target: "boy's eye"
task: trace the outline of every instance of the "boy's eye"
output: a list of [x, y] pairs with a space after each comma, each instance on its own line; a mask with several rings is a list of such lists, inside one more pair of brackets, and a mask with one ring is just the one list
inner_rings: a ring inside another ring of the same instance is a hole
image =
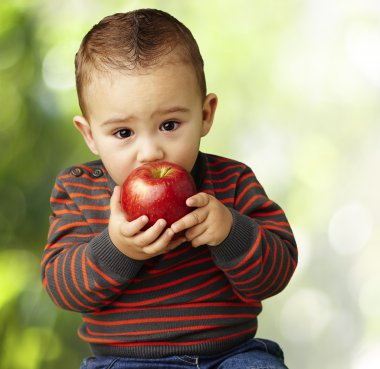
[[166, 122], [165, 122], [160, 126], [160, 130], [165, 131], [171, 131], [177, 129], [179, 125], [179, 123], [174, 121], [168, 121]]
[[128, 138], [133, 135], [133, 132], [129, 129], [122, 129], [115, 132], [115, 136], [120, 139], [123, 139]]

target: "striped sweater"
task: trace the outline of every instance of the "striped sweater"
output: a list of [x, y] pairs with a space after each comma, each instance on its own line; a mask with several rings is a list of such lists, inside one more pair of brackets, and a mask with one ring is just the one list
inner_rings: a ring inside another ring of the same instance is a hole
[[297, 261], [297, 249], [291, 229], [282, 209], [267, 197], [252, 171], [245, 164], [213, 155], [200, 153], [192, 173], [199, 190], [214, 196], [229, 208], [233, 216], [233, 226], [226, 240], [216, 247], [205, 246], [194, 248], [187, 242], [169, 253], [144, 261], [136, 261], [123, 254], [112, 244], [107, 231], [110, 197], [115, 185], [100, 160], [66, 169], [58, 175], [51, 197], [52, 212], [47, 244], [44, 251], [42, 263], [43, 285], [56, 305], [82, 314], [83, 323], [78, 332], [79, 336], [90, 344], [94, 354], [151, 358], [171, 355], [190, 354], [200, 355], [217, 353], [230, 348], [254, 336], [257, 329], [257, 318], [262, 308], [262, 300], [278, 293], [287, 285], [295, 269]]

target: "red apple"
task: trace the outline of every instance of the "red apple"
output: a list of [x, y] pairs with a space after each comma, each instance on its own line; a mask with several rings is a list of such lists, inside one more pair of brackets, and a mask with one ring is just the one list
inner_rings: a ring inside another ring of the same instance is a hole
[[127, 216], [127, 220], [131, 221], [143, 215], [148, 215], [149, 221], [143, 229], [144, 230], [151, 226], [159, 219], [165, 219], [168, 227], [176, 221], [189, 213], [193, 209], [186, 205], [186, 200], [196, 193], [196, 187], [192, 176], [183, 168], [177, 164], [166, 162], [155, 162], [142, 165], [131, 172], [124, 182], [121, 188], [121, 204], [123, 209]]

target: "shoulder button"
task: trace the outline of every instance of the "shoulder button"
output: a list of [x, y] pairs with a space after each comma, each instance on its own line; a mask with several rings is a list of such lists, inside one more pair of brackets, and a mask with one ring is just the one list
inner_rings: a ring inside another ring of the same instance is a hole
[[76, 168], [72, 168], [70, 172], [70, 174], [76, 177], [78, 177], [82, 175], [83, 173], [83, 169], [82, 169], [78, 167], [74, 167]]
[[102, 169], [98, 168], [94, 170], [91, 174], [91, 176], [95, 178], [99, 178], [99, 177], [103, 176], [104, 173], [103, 173]]

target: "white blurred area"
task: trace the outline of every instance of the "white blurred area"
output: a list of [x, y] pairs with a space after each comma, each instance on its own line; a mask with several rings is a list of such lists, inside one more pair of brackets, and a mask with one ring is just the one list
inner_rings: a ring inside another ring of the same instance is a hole
[[[316, 369], [380, 369], [380, 224], [379, 220], [380, 142], [380, 0], [309, 0], [259, 1], [239, 0], [232, 2], [207, 1], [68, 1], [54, 1], [46, 2], [41, 10], [41, 40], [45, 32], [60, 33], [64, 28], [68, 35], [46, 48], [42, 73], [44, 82], [58, 97], [66, 110], [75, 103], [73, 67], [70, 60], [85, 31], [106, 14], [142, 7], [157, 7], [172, 13], [184, 22], [193, 32], [198, 41], [205, 60], [209, 90], [219, 95], [219, 105], [214, 129], [201, 145], [203, 150], [233, 157], [250, 165], [270, 197], [285, 209], [299, 245], [299, 267], [288, 288], [279, 295], [265, 301], [257, 336], [275, 339], [283, 347], [289, 368]], [[76, 26], [70, 29], [62, 21], [62, 16]]]
[[264, 302], [264, 310], [257, 335], [277, 339], [283, 344], [289, 368], [359, 369], [380, 367], [380, 274], [379, 270], [380, 250], [379, 194], [380, 168], [380, 1], [300, 1], [294, 16], [278, 36], [278, 43], [271, 52], [270, 66], [265, 67], [266, 60], [252, 61], [265, 77], [270, 86], [264, 90], [266, 95], [243, 109], [249, 120], [249, 128], [235, 131], [237, 138], [231, 150], [244, 161], [250, 163], [269, 194], [283, 206], [294, 229], [299, 246], [299, 267], [289, 287], [278, 296]]

